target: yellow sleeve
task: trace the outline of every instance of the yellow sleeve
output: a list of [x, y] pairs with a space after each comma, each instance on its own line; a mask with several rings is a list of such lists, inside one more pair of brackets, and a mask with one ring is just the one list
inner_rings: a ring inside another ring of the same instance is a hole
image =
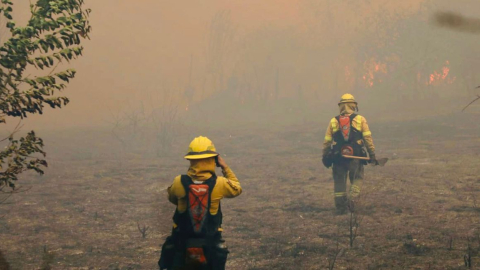
[[173, 204], [178, 205], [178, 200], [185, 197], [186, 196], [186, 192], [181, 182], [181, 176], [179, 175], [174, 179], [173, 183], [167, 190], [168, 196], [168, 200]]
[[369, 128], [366, 118], [365, 119], [362, 115], [362, 123], [361, 127], [362, 129], [362, 133], [365, 143], [365, 145], [370, 156], [375, 154], [375, 147], [373, 141], [372, 134]]
[[222, 171], [224, 177], [219, 177], [217, 180], [220, 185], [221, 190], [223, 197], [227, 198], [231, 198], [239, 196], [242, 192], [242, 189], [239, 181], [234, 173], [229, 167], [225, 167]]
[[333, 135], [338, 129], [338, 121], [335, 119], [337, 118], [332, 118], [327, 128], [323, 144], [323, 155], [326, 155], [330, 151], [331, 145], [333, 141]]

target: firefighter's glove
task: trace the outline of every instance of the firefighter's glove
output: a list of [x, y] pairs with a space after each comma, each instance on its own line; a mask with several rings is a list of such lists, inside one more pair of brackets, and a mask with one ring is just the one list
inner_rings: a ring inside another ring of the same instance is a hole
[[373, 165], [379, 165], [379, 164], [375, 156], [375, 154], [371, 155], [370, 154], [370, 158], [369, 163]]
[[322, 161], [323, 165], [327, 168], [330, 168], [331, 167], [333, 162], [332, 161], [331, 155], [326, 154], [328, 155], [323, 155]]

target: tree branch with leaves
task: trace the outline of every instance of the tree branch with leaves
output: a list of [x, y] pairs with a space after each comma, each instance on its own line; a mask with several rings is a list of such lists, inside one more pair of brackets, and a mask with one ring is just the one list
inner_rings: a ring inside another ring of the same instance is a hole
[[[30, 114], [42, 114], [45, 107], [58, 108], [68, 104], [69, 98], [62, 96], [57, 96], [75, 76], [75, 70], [69, 69], [57, 72], [56, 69], [60, 63], [69, 62], [81, 56], [83, 52], [81, 41], [87, 38], [92, 29], [88, 20], [91, 10], [86, 8], [83, 0], [39, 0], [35, 3], [30, 5], [31, 16], [26, 26], [17, 26], [12, 15], [14, 4], [9, 0], [0, 0], [0, 14], [6, 21], [5, 25], [10, 33], [10, 37], [0, 48], [0, 123], [6, 123], [8, 117], [26, 118]], [[4, 191], [7, 187], [13, 189], [20, 173], [30, 170], [43, 174], [42, 168], [47, 166], [43, 149], [43, 142], [32, 130], [24, 137], [15, 140], [12, 133], [7, 139], [9, 144], [0, 153], [0, 191]], [[25, 75], [26, 69], [34, 68], [46, 75], [30, 77]]]

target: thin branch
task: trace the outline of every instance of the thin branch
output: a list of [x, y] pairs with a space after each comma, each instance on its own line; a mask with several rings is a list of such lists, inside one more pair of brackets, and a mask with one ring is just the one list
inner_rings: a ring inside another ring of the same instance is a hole
[[5, 194], [5, 198], [1, 199], [0, 200], [0, 204], [4, 203], [6, 201], [15, 194], [20, 193], [26, 192], [31, 189], [30, 187], [27, 189], [23, 189], [23, 191], [21, 186], [20, 188], [10, 191], [7, 192], [3, 191], [0, 187], [0, 193], [1, 193]]
[[335, 264], [337, 260], [338, 256], [339, 257], [343, 250], [344, 249], [340, 247], [339, 242], [339, 235], [338, 237], [339, 232], [337, 232], [336, 243], [336, 247], [332, 255], [332, 256], [327, 258], [328, 264], [328, 268], [329, 270], [333, 270], [335, 268]]
[[10, 198], [13, 194], [8, 194], [4, 199], [0, 200], [0, 204], [1, 204]]
[[26, 189], [22, 188], [24, 187], [18, 187], [20, 188], [16, 188], [16, 189], [11, 191], [5, 192], [2, 191], [2, 193], [7, 194], [12, 194], [23, 193], [28, 191], [32, 188], [30, 187]]
[[144, 238], [145, 239], [147, 235], [147, 231], [149, 230], [149, 226], [143, 225], [143, 227], [140, 227], [140, 225], [137, 221], [137, 227], [142, 236], [142, 238]]
[[[476, 98], [472, 101], [466, 106], [462, 109], [462, 112], [466, 110], [464, 109], [466, 109], [472, 104], [478, 100], [480, 99], [480, 95], [477, 95], [477, 98]], [[477, 88], [479, 88], [478, 86]]]
[[49, 72], [47, 76], [51, 76], [55, 71], [59, 65], [61, 62], [62, 64], [62, 60], [58, 60], [58, 61], [51, 71]]
[[12, 137], [12, 136], [20, 131], [23, 126], [22, 124], [20, 127], [20, 125], [22, 121], [23, 120], [20, 120], [14, 129], [10, 134], [10, 135], [5, 138], [1, 140], [0, 141], [1, 142], [5, 141]]

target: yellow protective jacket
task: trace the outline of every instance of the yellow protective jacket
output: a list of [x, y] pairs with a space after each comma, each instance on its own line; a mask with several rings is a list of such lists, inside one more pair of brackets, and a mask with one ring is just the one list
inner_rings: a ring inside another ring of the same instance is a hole
[[[375, 155], [375, 148], [373, 143], [372, 134], [367, 123], [367, 120], [362, 115], [357, 115], [352, 122], [352, 126], [362, 133], [364, 143], [369, 155]], [[330, 150], [331, 146], [333, 142], [333, 134], [337, 132], [339, 128], [339, 124], [335, 116], [330, 122], [327, 129], [323, 145], [323, 155], [327, 155]], [[353, 103], [345, 103], [340, 105], [340, 115], [350, 115], [354, 113], [356, 109], [356, 105]]]
[[[217, 214], [219, 208], [220, 200], [223, 198], [232, 198], [238, 196], [243, 192], [239, 181], [233, 172], [228, 166], [222, 170], [224, 177], [218, 176], [214, 187], [211, 194], [211, 198], [210, 213], [213, 215]], [[215, 158], [206, 158], [208, 159], [191, 160], [191, 165], [187, 173], [192, 179], [196, 183], [208, 180], [215, 172]], [[181, 182], [181, 175], [174, 178], [174, 180], [172, 185], [168, 188], [168, 197], [169, 201], [177, 206], [177, 210], [181, 213], [185, 212], [187, 209], [186, 192]]]

